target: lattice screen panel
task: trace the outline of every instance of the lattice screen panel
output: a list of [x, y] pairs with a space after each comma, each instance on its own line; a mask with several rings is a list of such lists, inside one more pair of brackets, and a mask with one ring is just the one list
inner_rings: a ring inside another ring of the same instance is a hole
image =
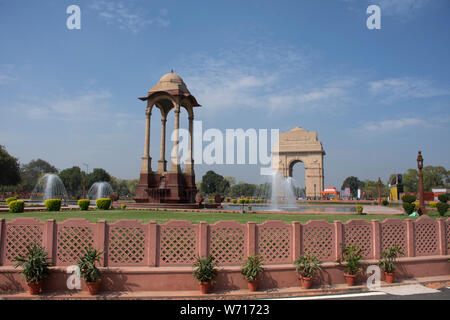
[[108, 253], [108, 264], [128, 264], [137, 265], [145, 263], [145, 232], [143, 228], [135, 227], [113, 227], [109, 230]]
[[194, 228], [190, 227], [161, 227], [160, 232], [160, 256], [159, 265], [178, 264], [192, 264], [197, 258], [197, 235]]
[[447, 254], [450, 254], [450, 219], [447, 219], [446, 226], [446, 236], [447, 250]]
[[372, 258], [372, 251], [373, 253], [372, 245], [372, 241], [373, 235], [371, 226], [366, 224], [357, 223], [351, 224], [344, 224], [344, 237], [345, 245], [347, 246], [351, 245], [355, 245], [362, 249], [362, 254], [364, 258]]
[[258, 230], [258, 252], [263, 258], [263, 264], [291, 263], [291, 233], [289, 227], [259, 227]]
[[325, 261], [333, 261], [335, 258], [333, 253], [334, 247], [334, 235], [333, 230], [331, 226], [316, 226], [312, 225], [303, 227], [302, 238], [303, 248], [303, 252], [313, 255], [320, 260]]
[[406, 224], [400, 221], [395, 222], [383, 222], [380, 224], [381, 228], [381, 236], [382, 244], [381, 249], [382, 251], [388, 248], [396, 245], [401, 248], [405, 255], [407, 254], [406, 235], [407, 235]]
[[436, 222], [432, 220], [427, 218], [428, 219], [420, 219], [414, 222], [415, 230], [415, 250], [416, 256], [439, 255], [438, 238], [438, 227]]
[[38, 225], [11, 225], [7, 224], [6, 231], [6, 241], [5, 256], [8, 263], [6, 264], [12, 264], [17, 256], [22, 255], [26, 253], [26, 247], [35, 243], [42, 246], [42, 233], [43, 235], [42, 227]]
[[57, 234], [57, 261], [63, 264], [75, 263], [85, 252], [85, 248], [90, 247], [94, 248], [94, 236], [93, 232], [90, 227], [79, 225], [81, 226], [59, 226]]
[[210, 253], [215, 257], [216, 261], [220, 264], [240, 264], [244, 261], [245, 257], [245, 234], [242, 229], [238, 229], [234, 227], [229, 227], [217, 228], [211, 228], [210, 235]]

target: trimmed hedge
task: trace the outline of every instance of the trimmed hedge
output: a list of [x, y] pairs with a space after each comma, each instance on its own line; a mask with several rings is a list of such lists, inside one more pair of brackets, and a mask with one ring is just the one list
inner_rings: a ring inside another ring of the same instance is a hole
[[87, 211], [89, 209], [90, 201], [91, 200], [85, 199], [82, 199], [78, 200], [78, 205], [80, 209], [80, 210]]
[[448, 210], [449, 208], [449, 204], [447, 204], [448, 199], [449, 201], [449, 196], [446, 194], [442, 194], [438, 196], [438, 198], [440, 202], [436, 204], [436, 207], [440, 215], [440, 216], [444, 216]]
[[449, 200], [449, 196], [446, 194], [440, 194], [442, 195], [438, 195], [439, 202], [440, 201], [444, 203], [447, 203]]
[[413, 203], [417, 199], [415, 195], [405, 195], [402, 197], [402, 201], [405, 203]]
[[359, 206], [356, 206], [357, 213], [361, 215], [363, 214], [363, 207], [358, 205]]
[[415, 208], [415, 204], [413, 203], [404, 203], [402, 204], [404, 211], [405, 209], [405, 212], [409, 215], [414, 212]]
[[10, 201], [8, 205], [9, 205], [9, 212], [12, 213], [23, 213], [24, 211], [24, 201], [18, 200], [20, 201]]
[[125, 205], [127, 204], [122, 204], [121, 207], [122, 210], [125, 210], [127, 206]]
[[45, 201], [45, 206], [48, 211], [60, 211], [61, 205], [61, 199], [49, 199]]
[[408, 215], [412, 214], [416, 210], [416, 204], [413, 202], [417, 199], [415, 195], [405, 195], [402, 197], [403, 205], [402, 203], [403, 208]]
[[436, 207], [437, 203], [436, 201], [431, 201], [430, 200], [429, 205], [431, 208], [436, 208], [437, 206]]
[[19, 198], [17, 197], [8, 197], [10, 198], [6, 198], [6, 203], [9, 207], [9, 203], [13, 201], [15, 201]]
[[449, 208], [449, 204], [444, 202], [438, 202], [436, 206], [440, 216], [444, 216], [445, 215]]
[[389, 205], [389, 201], [385, 199], [383, 200], [382, 201], [383, 206], [388, 206]]
[[111, 205], [111, 201], [112, 202], [110, 198], [100, 198], [96, 200], [96, 205], [98, 209], [102, 210], [106, 210], [110, 209]]

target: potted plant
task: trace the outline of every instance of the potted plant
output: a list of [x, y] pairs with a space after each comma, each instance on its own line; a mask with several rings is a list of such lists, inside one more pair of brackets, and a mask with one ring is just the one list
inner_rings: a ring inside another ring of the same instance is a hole
[[20, 254], [13, 260], [17, 262], [14, 268], [22, 267], [22, 273], [26, 281], [28, 288], [28, 290], [31, 295], [35, 295], [39, 294], [42, 290], [42, 283], [44, 279], [48, 277], [50, 272], [49, 269], [50, 264], [48, 261], [48, 257], [47, 253], [44, 248], [39, 245], [35, 243], [35, 244], [27, 246], [25, 255]]
[[210, 255], [207, 257], [198, 257], [197, 261], [194, 263], [194, 267], [193, 276], [199, 281], [200, 285], [200, 289], [203, 294], [207, 294], [210, 291], [212, 282], [215, 282], [215, 278], [217, 274], [217, 270], [216, 268], [217, 264], [214, 260], [214, 256]]
[[404, 255], [404, 253], [396, 244], [395, 246], [385, 249], [382, 253], [382, 258], [380, 259], [378, 264], [383, 271], [384, 271], [385, 277], [387, 283], [391, 283], [395, 282], [395, 264], [396, 260], [400, 255]]
[[354, 245], [347, 246], [344, 244], [340, 244], [343, 248], [342, 253], [342, 257], [338, 260], [339, 264], [344, 264], [344, 276], [348, 285], [353, 287], [357, 275], [360, 270], [360, 262], [362, 258], [361, 251], [362, 251], [358, 246]]
[[257, 290], [258, 286], [258, 276], [263, 272], [262, 263], [262, 258], [258, 255], [253, 255], [255, 256], [249, 255], [246, 260], [246, 264], [241, 268], [241, 272], [246, 280], [247, 280], [248, 285], [248, 289], [253, 292]]
[[90, 247], [85, 249], [85, 253], [80, 259], [77, 263], [80, 270], [81, 277], [85, 280], [88, 290], [91, 295], [94, 295], [98, 293], [101, 283], [101, 279], [102, 275], [100, 270], [96, 267], [95, 263], [99, 262], [101, 254], [104, 253]]
[[315, 273], [321, 269], [320, 265], [322, 262], [313, 255], [309, 254], [304, 254], [306, 255], [301, 256], [294, 261], [294, 265], [296, 266], [296, 271], [299, 275], [300, 281], [301, 279], [302, 288], [307, 289], [311, 287], [313, 281], [313, 277]]

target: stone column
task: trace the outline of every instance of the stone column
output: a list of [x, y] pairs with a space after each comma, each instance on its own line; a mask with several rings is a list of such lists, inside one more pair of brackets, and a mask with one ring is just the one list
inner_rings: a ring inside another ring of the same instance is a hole
[[144, 155], [142, 158], [142, 166], [141, 173], [150, 173], [151, 171], [151, 167], [150, 146], [150, 135], [151, 129], [150, 131], [151, 115], [151, 109], [148, 107], [146, 110], [146, 121], [145, 140], [145, 144]]
[[189, 134], [188, 149], [188, 153], [186, 167], [186, 173], [194, 175], [194, 169], [193, 150], [193, 123], [194, 117], [190, 115], [189, 120]]
[[419, 151], [417, 160], [418, 166], [419, 181], [418, 186], [419, 188], [418, 192], [419, 204], [419, 208], [421, 212], [421, 214], [425, 214], [426, 216], [428, 214], [425, 208], [424, 202], [424, 198], [423, 179], [423, 170], [422, 172], [423, 166], [423, 158], [421, 154], [421, 151]]
[[160, 155], [160, 159], [158, 162], [158, 172], [161, 173], [165, 172], [166, 170], [165, 150], [166, 132], [166, 115], [162, 115], [161, 120], [161, 138]]
[[180, 172], [179, 153], [178, 155], [179, 149], [179, 126], [180, 106], [177, 104], [175, 104], [174, 113], [175, 113], [175, 117], [174, 136], [173, 149], [171, 153], [171, 172]]

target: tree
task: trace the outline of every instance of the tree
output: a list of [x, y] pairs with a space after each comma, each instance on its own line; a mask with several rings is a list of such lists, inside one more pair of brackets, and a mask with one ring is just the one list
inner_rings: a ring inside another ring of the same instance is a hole
[[93, 171], [86, 176], [86, 188], [88, 191], [90, 187], [96, 182], [112, 182], [112, 178], [110, 174], [108, 172], [101, 168], [94, 168]]
[[236, 178], [232, 176], [227, 176], [223, 178], [227, 181], [228, 181], [230, 187], [234, 185], [235, 183], [236, 185]]
[[[369, 180], [365, 180], [363, 183], [362, 191], [366, 194], [366, 198], [375, 199], [379, 198], [378, 197], [378, 181]], [[389, 189], [387, 185], [382, 182], [381, 183], [381, 196], [386, 198], [389, 194]]]
[[425, 166], [423, 169], [423, 175], [424, 191], [432, 191], [432, 188], [436, 188], [445, 187], [445, 182], [448, 181], [449, 177], [449, 173], [444, 167], [440, 166]]
[[60, 172], [59, 176], [64, 184], [67, 192], [69, 195], [75, 198], [80, 198], [82, 191], [82, 174], [81, 169], [77, 166], [73, 166], [75, 167], [65, 169]]
[[127, 187], [129, 192], [129, 196], [135, 196], [136, 194], [136, 189], [139, 183], [139, 179], [133, 179], [129, 180], [126, 180]]
[[20, 170], [20, 166], [18, 160], [9, 154], [4, 147], [0, 145], [0, 186], [8, 186], [17, 185], [21, 181]]
[[20, 168], [21, 176], [22, 181], [20, 185], [21, 189], [27, 192], [31, 192], [37, 183], [39, 178], [41, 177], [46, 173], [58, 173], [58, 169], [57, 169], [52, 165], [46, 161], [41, 159], [33, 160], [28, 163], [29, 164], [24, 165]]
[[207, 194], [219, 194], [223, 195], [228, 192], [228, 190], [230, 186], [228, 181], [222, 176], [210, 170], [202, 177], [201, 186], [201, 192]]
[[419, 179], [418, 172], [416, 169], [408, 169], [407, 173], [403, 174], [403, 180], [404, 192], [417, 192], [418, 188], [418, 183]]
[[239, 183], [234, 185], [230, 188], [230, 192], [231, 196], [235, 197], [244, 196], [254, 196], [256, 193], [257, 189], [257, 185], [243, 182], [239, 182]]
[[255, 195], [259, 198], [263, 198], [267, 199], [270, 198], [271, 194], [272, 187], [271, 183], [266, 182], [257, 186], [256, 187], [256, 193]]
[[356, 198], [357, 196], [357, 191], [358, 189], [363, 187], [364, 186], [364, 182], [360, 181], [357, 177], [351, 176], [345, 179], [341, 187], [341, 190], [343, 190], [348, 186], [350, 187], [350, 191], [353, 198]]
[[[440, 166], [425, 166], [423, 169], [423, 179], [424, 191], [429, 192], [434, 188], [449, 188], [450, 176], [450, 171], [447, 171], [444, 167]], [[406, 173], [402, 174], [403, 179], [402, 181], [404, 188], [404, 192], [418, 192], [418, 184], [419, 178], [417, 169], [408, 169]], [[392, 173], [388, 181], [390, 182], [394, 176]]]

